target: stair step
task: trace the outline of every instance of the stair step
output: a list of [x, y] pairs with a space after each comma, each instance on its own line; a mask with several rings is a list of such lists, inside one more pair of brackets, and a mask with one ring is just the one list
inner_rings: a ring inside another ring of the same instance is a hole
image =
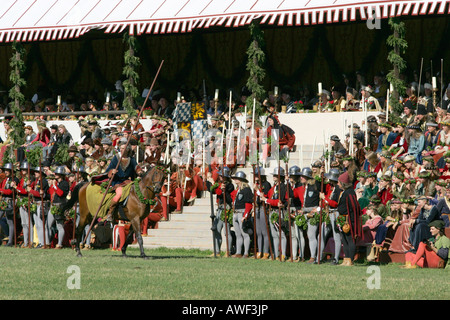
[[197, 238], [210, 238], [212, 237], [212, 233], [210, 229], [209, 230], [204, 228], [200, 229], [188, 229], [185, 228], [181, 229], [152, 229], [148, 232], [148, 236], [149, 238], [156, 237], [172, 237], [183, 238], [187, 237], [192, 238], [190, 237]]
[[149, 230], [168, 229], [180, 230], [187, 229], [209, 229], [211, 226], [211, 221], [209, 220], [201, 221], [197, 221], [193, 220], [195, 221], [170, 221], [163, 223], [159, 222], [158, 229], [151, 229]]

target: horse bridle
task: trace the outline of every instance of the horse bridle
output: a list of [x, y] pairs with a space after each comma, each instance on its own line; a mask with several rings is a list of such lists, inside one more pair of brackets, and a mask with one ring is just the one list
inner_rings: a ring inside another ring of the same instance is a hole
[[[146, 188], [147, 189], [154, 193], [157, 197], [157, 193], [156, 190], [161, 190], [162, 188], [162, 183], [160, 181], [155, 183], [152, 176], [151, 184], [151, 187], [147, 186], [145, 186]], [[145, 177], [150, 171], [147, 171], [145, 175], [143, 176]], [[156, 170], [162, 170], [157, 167]], [[158, 189], [154, 188], [156, 184], [157, 188], [158, 186]]]

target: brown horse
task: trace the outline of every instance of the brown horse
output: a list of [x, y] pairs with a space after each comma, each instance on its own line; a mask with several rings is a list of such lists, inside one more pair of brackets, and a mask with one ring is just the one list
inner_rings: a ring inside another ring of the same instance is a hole
[[[126, 257], [126, 250], [129, 243], [130, 244], [135, 233], [140, 249], [140, 257], [146, 258], [143, 247], [143, 242], [141, 234], [141, 222], [149, 215], [152, 205], [143, 203], [139, 200], [134, 184], [131, 188], [129, 196], [125, 206], [123, 207], [125, 215], [130, 222], [132, 227], [122, 248], [122, 255]], [[61, 207], [64, 212], [71, 209], [77, 200], [79, 203], [79, 212], [80, 218], [74, 238], [71, 243], [75, 248], [77, 252], [77, 256], [82, 257], [79, 245], [83, 230], [87, 224], [91, 222], [95, 213], [89, 212], [86, 196], [87, 188], [90, 182], [80, 182], [73, 190], [71, 199]], [[139, 187], [143, 196], [147, 199], [155, 199], [156, 195], [160, 192], [166, 175], [163, 167], [155, 166], [145, 173], [139, 182]]]

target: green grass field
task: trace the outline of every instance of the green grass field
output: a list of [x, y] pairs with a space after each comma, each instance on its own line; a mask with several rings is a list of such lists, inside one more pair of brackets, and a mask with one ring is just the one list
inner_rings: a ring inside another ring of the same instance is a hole
[[407, 270], [399, 268], [399, 264], [381, 265], [357, 264], [353, 267], [343, 267], [326, 264], [316, 265], [274, 261], [262, 261], [253, 259], [213, 258], [208, 251], [162, 249], [146, 250], [149, 259], [138, 258], [138, 249], [129, 248], [128, 253], [134, 257], [122, 258], [120, 254], [106, 249], [100, 250], [83, 251], [83, 258], [78, 258], [72, 249], [53, 250], [9, 248], [2, 246], [0, 250], [1, 287], [0, 300], [203, 300], [408, 300], [417, 300], [450, 299], [450, 283], [449, 270], [421, 269]]

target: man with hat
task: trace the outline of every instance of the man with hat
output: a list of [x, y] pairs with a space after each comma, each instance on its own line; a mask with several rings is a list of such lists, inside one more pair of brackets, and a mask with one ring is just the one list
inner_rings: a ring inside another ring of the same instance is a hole
[[418, 124], [423, 132], [424, 131], [426, 130], [426, 115], [427, 117], [426, 102], [423, 98], [419, 98], [417, 106], [417, 113], [414, 119], [414, 123]]
[[91, 138], [92, 140], [99, 139], [101, 140], [104, 136], [104, 134], [99, 125], [97, 121], [98, 120], [93, 119], [88, 121], [88, 129], [90, 133], [91, 131]]
[[432, 205], [426, 196], [421, 196], [417, 199], [418, 203], [417, 209], [420, 212], [417, 218], [410, 218], [410, 232], [409, 241], [413, 247], [417, 250], [419, 249], [419, 244], [424, 241], [431, 237], [430, 231], [428, 225], [432, 222], [436, 220], [441, 220], [441, 214], [439, 211], [437, 206]]
[[1, 183], [0, 188], [0, 196], [2, 196], [2, 200], [5, 201], [5, 205], [1, 210], [0, 217], [2, 216], [6, 217], [8, 227], [9, 235], [8, 239], [7, 246], [13, 246], [15, 237], [16, 236], [15, 231], [14, 215], [15, 213], [15, 203], [13, 203], [13, 194], [14, 190], [13, 186], [18, 184], [19, 180], [15, 175], [13, 179], [13, 171], [14, 169], [12, 163], [6, 163], [2, 168], [4, 172], [5, 177]]
[[341, 238], [339, 233], [339, 229], [337, 223], [337, 219], [339, 215], [337, 208], [338, 203], [341, 191], [338, 185], [338, 179], [340, 175], [340, 171], [337, 169], [330, 169], [329, 172], [324, 174], [325, 178], [329, 181], [330, 189], [329, 187], [326, 193], [322, 192], [319, 194], [320, 199], [324, 201], [325, 210], [328, 210], [328, 216], [330, 220], [330, 223], [323, 222], [322, 227], [321, 249], [318, 256], [321, 260], [324, 259], [323, 254], [326, 244], [332, 235], [334, 242], [334, 256], [330, 263], [333, 265], [339, 265], [339, 258], [341, 250]]
[[63, 204], [67, 201], [67, 196], [69, 192], [70, 188], [69, 183], [66, 179], [66, 171], [64, 166], [58, 166], [55, 171], [53, 176], [49, 177], [49, 187], [48, 191], [51, 200], [50, 213], [47, 220], [47, 228], [49, 229], [50, 239], [54, 236], [51, 232], [53, 224], [56, 224], [58, 236], [58, 242], [54, 249], [62, 249], [65, 232], [64, 228], [65, 218], [64, 214], [60, 209]]
[[357, 200], [355, 192], [347, 171], [339, 176], [338, 181], [338, 185], [342, 192], [339, 198], [337, 207], [339, 214], [345, 216], [347, 222], [349, 227], [348, 229], [341, 227], [341, 237], [344, 253], [344, 262], [340, 265], [347, 266], [352, 266], [354, 257], [356, 253], [356, 239], [362, 236], [361, 213], [361, 209]]
[[305, 215], [307, 222], [307, 232], [311, 257], [310, 258], [309, 263], [313, 263], [316, 261], [318, 244], [317, 233], [319, 225], [319, 220], [317, 220], [317, 214], [321, 214], [320, 201], [319, 194], [320, 196], [320, 186], [318, 187], [314, 178], [312, 168], [306, 167], [302, 169], [300, 175], [300, 181], [302, 186], [293, 190], [293, 197], [298, 199], [301, 203], [301, 211], [299, 214]]
[[[365, 143], [365, 136], [363, 131], [359, 129], [361, 128], [360, 127], [357, 123], [353, 123], [353, 137], [358, 140], [362, 143]], [[349, 125], [348, 128], [351, 128], [352, 126], [352, 125]]]
[[[265, 202], [269, 211], [270, 230], [272, 237], [275, 258], [279, 258], [284, 262], [286, 258], [286, 249], [287, 241], [283, 223], [284, 219], [283, 209], [287, 203], [286, 184], [284, 183], [285, 177], [285, 170], [281, 167], [275, 167], [272, 173], [273, 181], [274, 184], [267, 194], [268, 195], [261, 196], [261, 200]], [[279, 248], [281, 244], [281, 257]], [[278, 224], [281, 220], [282, 225]], [[281, 214], [277, 219], [275, 217]], [[281, 240], [280, 237], [280, 232], [281, 234]]]
[[20, 165], [20, 174], [21, 178], [18, 184], [16, 186], [15, 182], [12, 182], [12, 185], [16, 190], [18, 197], [16, 204], [19, 208], [19, 212], [22, 226], [23, 238], [23, 242], [22, 247], [27, 247], [32, 245], [33, 237], [33, 221], [28, 210], [30, 203], [28, 196], [27, 187], [31, 182], [31, 177], [28, 176], [29, 165], [27, 161], [23, 161]]
[[[48, 212], [48, 207], [50, 196], [48, 192], [49, 185], [44, 173], [41, 167], [37, 167], [31, 169], [34, 175], [33, 181], [28, 185], [26, 189], [28, 193], [32, 195], [33, 199], [33, 202], [36, 206], [36, 211], [34, 211], [33, 216], [34, 221], [39, 242], [36, 248], [45, 248], [50, 242], [48, 231], [47, 227], [44, 228], [44, 222]], [[43, 241], [45, 236], [45, 242]]]
[[430, 155], [434, 155], [434, 150], [438, 142], [441, 130], [440, 131], [438, 123], [433, 119], [428, 120], [426, 123], [425, 142], [424, 149], [422, 152], [422, 156]]
[[[222, 231], [226, 223], [226, 234], [228, 242], [227, 248], [231, 251], [232, 245], [231, 225], [229, 221], [233, 219], [231, 211], [233, 201], [231, 195], [234, 190], [234, 186], [231, 181], [230, 170], [227, 166], [218, 172], [219, 176], [216, 184], [212, 178], [208, 179], [206, 183], [207, 186], [207, 190], [216, 195], [216, 200], [217, 208], [213, 223], [214, 238], [216, 251], [216, 254], [220, 254], [223, 239], [222, 236]], [[227, 210], [227, 221], [225, 221], [225, 214], [224, 210]], [[226, 204], [224, 207], [224, 197]]]
[[[291, 224], [291, 236], [293, 257], [292, 257], [294, 261], [304, 261], [305, 242], [304, 231], [303, 227], [300, 226], [295, 223]], [[289, 193], [294, 195], [294, 190], [302, 186], [300, 175], [301, 175], [302, 171], [298, 166], [294, 165], [289, 170]], [[295, 212], [292, 217], [292, 210], [291, 213], [291, 217], [296, 219], [298, 211], [299, 213], [302, 206], [302, 202], [297, 197], [291, 196], [291, 209], [295, 209]]]
[[414, 122], [415, 116], [415, 111], [414, 113], [415, 107], [412, 102], [411, 100], [407, 100], [404, 104], [404, 106], [403, 115], [401, 116], [406, 123], [406, 125], [409, 125]]
[[144, 161], [152, 166], [155, 166], [161, 163], [161, 157], [162, 151], [159, 142], [156, 138], [151, 138], [150, 143], [146, 144]]
[[111, 139], [112, 138], [106, 137], [102, 139], [101, 142], [103, 149], [103, 154], [102, 156], [107, 160], [111, 160], [117, 153], [116, 149], [113, 147], [113, 143]]
[[[422, 268], [443, 268], [448, 261], [450, 254], [450, 239], [445, 236], [445, 223], [441, 220], [435, 220], [426, 225], [428, 226], [431, 237], [421, 242], [420, 243], [416, 253], [411, 252], [407, 252], [405, 256], [406, 263], [402, 268], [413, 269], [418, 266]], [[446, 269], [450, 269], [448, 263]]]
[[250, 235], [253, 234], [250, 211], [251, 212], [253, 208], [253, 193], [247, 182], [246, 174], [242, 171], [238, 171], [235, 175], [231, 177], [236, 185], [236, 189], [231, 194], [233, 201], [233, 224], [236, 236], [236, 254], [232, 256], [238, 258], [242, 257], [246, 259], [249, 255], [250, 243]]
[[342, 96], [342, 92], [344, 91], [341, 87], [337, 86], [333, 86], [331, 89], [333, 111], [339, 112], [344, 110], [346, 102], [344, 97]]
[[379, 126], [381, 134], [380, 135], [378, 139], [378, 143], [376, 153], [381, 153], [385, 147], [390, 147], [393, 143], [397, 137], [397, 133], [393, 132], [391, 132], [392, 127], [390, 124], [386, 123], [380, 123]]
[[269, 217], [265, 216], [266, 209], [264, 208], [265, 204], [261, 199], [261, 196], [266, 196], [271, 188], [271, 184], [267, 181], [265, 171], [263, 167], [255, 167], [254, 172], [254, 192], [257, 196], [256, 200], [255, 217], [256, 221], [257, 245], [258, 250], [257, 254], [257, 258], [260, 259], [265, 260], [269, 258], [270, 238], [267, 229], [268, 218]]
[[362, 98], [360, 102], [360, 106], [361, 108], [364, 103], [366, 110], [372, 110], [381, 111], [381, 107], [379, 102], [373, 95], [372, 97], [373, 89], [369, 84], [369, 86], [365, 86], [363, 87], [361, 92]]
[[346, 92], [345, 111], [359, 111], [360, 102], [357, 100], [357, 96], [358, 92], [353, 88], [347, 88]]

